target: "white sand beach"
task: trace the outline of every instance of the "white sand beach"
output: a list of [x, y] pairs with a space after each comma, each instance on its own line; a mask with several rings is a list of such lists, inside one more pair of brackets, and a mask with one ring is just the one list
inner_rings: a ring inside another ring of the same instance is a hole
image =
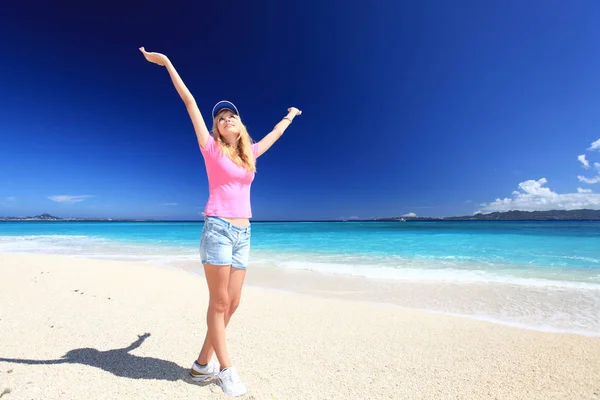
[[[463, 318], [405, 309], [383, 304], [318, 297], [248, 286], [244, 288], [241, 304], [228, 329], [228, 340], [232, 359], [249, 390], [247, 399], [600, 399], [600, 338], [526, 330]], [[208, 298], [204, 278], [181, 269], [138, 263], [83, 259], [65, 256], [0, 254], [0, 391], [2, 400], [21, 399], [229, 399], [214, 383], [196, 384], [187, 379], [188, 371], [200, 348], [205, 334], [205, 316]]]

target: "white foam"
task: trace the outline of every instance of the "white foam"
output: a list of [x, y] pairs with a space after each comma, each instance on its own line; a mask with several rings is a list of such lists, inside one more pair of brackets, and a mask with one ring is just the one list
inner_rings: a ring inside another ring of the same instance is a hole
[[27, 254], [49, 254], [70, 255], [88, 258], [112, 260], [137, 261], [148, 261], [162, 263], [173, 261], [189, 260], [198, 258], [197, 249], [183, 246], [169, 246], [157, 244], [130, 243], [102, 238], [77, 235], [37, 235], [35, 236], [0, 236], [0, 252]]
[[[272, 260], [276, 267], [306, 270], [324, 273], [357, 276], [374, 279], [389, 279], [407, 282], [452, 283], [493, 283], [552, 289], [574, 289], [600, 291], [600, 284], [584, 282], [518, 277], [507, 275], [502, 275], [500, 271], [493, 272], [482, 270], [465, 270], [453, 268], [409, 268], [401, 266], [392, 267], [377, 265], [362, 265], [292, 261], [280, 261]], [[264, 259], [257, 262], [270, 262]]]
[[581, 328], [558, 327], [549, 325], [541, 321], [538, 323], [515, 322], [508, 319], [504, 319], [488, 316], [490, 315], [456, 313], [439, 311], [428, 309], [418, 309], [420, 310], [435, 314], [455, 316], [488, 322], [517, 328], [553, 333], [558, 333], [573, 334], [591, 337], [600, 337], [600, 332]]

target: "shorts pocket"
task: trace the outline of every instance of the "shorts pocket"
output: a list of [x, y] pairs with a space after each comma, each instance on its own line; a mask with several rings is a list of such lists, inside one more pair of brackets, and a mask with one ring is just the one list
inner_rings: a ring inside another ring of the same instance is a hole
[[200, 246], [200, 253], [201, 261], [206, 264], [225, 265], [230, 265], [232, 261], [232, 244], [229, 238], [216, 232], [208, 231], [202, 235]]

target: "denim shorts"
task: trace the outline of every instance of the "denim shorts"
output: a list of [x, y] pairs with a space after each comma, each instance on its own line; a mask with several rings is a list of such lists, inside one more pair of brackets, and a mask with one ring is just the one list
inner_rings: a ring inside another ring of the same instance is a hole
[[200, 255], [202, 264], [223, 265], [228, 265], [240, 269], [246, 269], [248, 263], [250, 248], [250, 242], [251, 230], [250, 226], [246, 227], [239, 227], [219, 217], [206, 216], [200, 242]]

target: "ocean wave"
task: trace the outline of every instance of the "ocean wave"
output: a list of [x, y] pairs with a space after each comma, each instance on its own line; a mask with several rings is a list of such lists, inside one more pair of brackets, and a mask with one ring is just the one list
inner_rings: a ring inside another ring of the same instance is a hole
[[[376, 257], [365, 255], [289, 253], [255, 250], [251, 258], [251, 264], [270, 265], [279, 268], [307, 270], [323, 273], [356, 276], [372, 279], [414, 282], [452, 283], [461, 284], [478, 283], [490, 283], [525, 286], [552, 289], [561, 289], [600, 290], [600, 272], [594, 270], [550, 269], [530, 268], [513, 264], [476, 262], [462, 257], [449, 256], [442, 260], [436, 260], [426, 257], [412, 258], [395, 256], [385, 257]], [[0, 236], [0, 252], [14, 253], [57, 254], [99, 259], [156, 262], [162, 264], [192, 260], [199, 260], [198, 247], [170, 241], [166, 243], [155, 241], [147, 243], [109, 239], [97, 236], [73, 235], [49, 235]]]
[[88, 258], [112, 260], [155, 262], [164, 263], [174, 261], [190, 260], [198, 257], [196, 248], [187, 246], [162, 244], [158, 241], [151, 245], [141, 243], [120, 241], [98, 237], [93, 237], [82, 235], [30, 235], [28, 236], [0, 236], [0, 252], [27, 254], [50, 254], [67, 255]]
[[600, 291], [600, 284], [585, 282], [520, 277], [503, 274], [499, 271], [494, 271], [448, 268], [409, 268], [398, 265], [393, 267], [377, 265], [364, 265], [293, 261], [280, 261], [263, 259], [254, 262], [266, 264], [270, 263], [279, 268], [298, 269], [330, 274], [347, 275], [382, 280], [390, 280], [410, 282], [450, 283], [463, 284], [475, 283], [479, 284], [486, 283], [503, 284], [552, 289], [574, 289]]

